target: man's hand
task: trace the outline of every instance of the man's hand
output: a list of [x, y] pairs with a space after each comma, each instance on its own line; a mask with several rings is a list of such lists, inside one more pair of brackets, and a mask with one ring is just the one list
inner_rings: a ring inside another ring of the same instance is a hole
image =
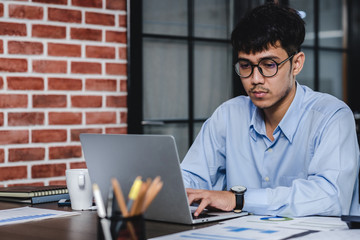
[[235, 207], [236, 203], [234, 193], [233, 193], [229, 191], [217, 191], [209, 190], [193, 189], [187, 188], [186, 190], [190, 206], [193, 202], [198, 202], [199, 204], [198, 208], [197, 209], [194, 214], [194, 216], [198, 216], [206, 207], [210, 207], [225, 211], [232, 211]]

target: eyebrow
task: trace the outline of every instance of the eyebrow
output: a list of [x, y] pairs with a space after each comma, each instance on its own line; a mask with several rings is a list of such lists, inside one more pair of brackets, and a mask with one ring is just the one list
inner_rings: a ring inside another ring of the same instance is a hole
[[[277, 56], [273, 55], [268, 55], [270, 56], [266, 56], [261, 58], [256, 62], [259, 62], [265, 59], [279, 60], [281, 59]], [[242, 60], [247, 61], [251, 63], [253, 63], [253, 62], [246, 58], [238, 58], [237, 61]]]

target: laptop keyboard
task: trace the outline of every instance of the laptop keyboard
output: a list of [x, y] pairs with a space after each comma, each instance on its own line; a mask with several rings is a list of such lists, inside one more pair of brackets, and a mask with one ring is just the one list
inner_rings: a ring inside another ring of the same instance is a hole
[[194, 216], [194, 213], [192, 213], [192, 218], [195, 219], [207, 218], [211, 217], [215, 217], [216, 215], [209, 214], [205, 213], [201, 213], [197, 216]]

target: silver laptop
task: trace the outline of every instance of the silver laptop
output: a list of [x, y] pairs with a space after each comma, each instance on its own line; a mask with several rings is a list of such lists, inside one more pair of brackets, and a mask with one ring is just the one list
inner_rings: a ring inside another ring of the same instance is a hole
[[81, 134], [80, 137], [85, 159], [92, 183], [97, 183], [101, 190], [104, 202], [106, 202], [111, 181], [113, 177], [117, 178], [120, 183], [124, 195], [128, 193], [136, 176], [142, 176], [143, 181], [148, 178], [154, 179], [156, 176], [160, 176], [164, 184], [160, 192], [145, 213], [145, 219], [187, 224], [193, 224], [211, 221], [215, 221], [247, 215], [246, 212], [239, 213], [227, 212], [212, 212], [208, 211], [195, 219], [192, 214], [196, 208], [190, 207], [188, 201], [183, 181], [175, 140], [172, 136], [162, 135], [156, 135], [88, 134]]

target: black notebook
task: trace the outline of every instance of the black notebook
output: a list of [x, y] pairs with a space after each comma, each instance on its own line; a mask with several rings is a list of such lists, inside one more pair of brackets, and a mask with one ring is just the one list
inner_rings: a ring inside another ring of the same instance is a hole
[[6, 187], [0, 188], [0, 201], [4, 201], [24, 203], [28, 203], [33, 204], [57, 201], [61, 199], [69, 199], [69, 196], [67, 187], [63, 185], [55, 185], [53, 186], [18, 186]]

